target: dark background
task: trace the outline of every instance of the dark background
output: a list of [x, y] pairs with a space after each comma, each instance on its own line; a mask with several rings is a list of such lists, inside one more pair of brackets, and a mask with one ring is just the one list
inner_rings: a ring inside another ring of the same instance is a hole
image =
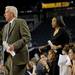
[[0, 10], [1, 10], [0, 14], [3, 14], [4, 7], [8, 5], [13, 5], [17, 7], [19, 11], [30, 10], [30, 9], [33, 10], [39, 7], [40, 7], [41, 2], [42, 3], [46, 3], [57, 2], [66, 2], [66, 1], [70, 2], [72, 6], [75, 6], [75, 1], [73, 0], [0, 0]]

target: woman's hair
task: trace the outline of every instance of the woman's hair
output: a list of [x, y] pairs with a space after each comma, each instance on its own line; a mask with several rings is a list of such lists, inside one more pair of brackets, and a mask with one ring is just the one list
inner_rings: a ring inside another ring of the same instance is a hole
[[75, 53], [75, 43], [71, 43], [68, 45], [72, 46], [69, 48], [72, 49], [72, 52]]
[[48, 55], [50, 55], [49, 52], [52, 54], [51, 60], [54, 61], [56, 57], [56, 54], [53, 49], [51, 49], [48, 51]]
[[70, 48], [68, 44], [66, 44], [63, 49], [63, 51], [65, 51], [68, 55], [69, 49]]
[[73, 43], [69, 43], [69, 44], [64, 46], [63, 50], [68, 53], [71, 48], [74, 54], [75, 52], [75, 44]]
[[75, 46], [73, 47], [72, 48], [73, 53], [75, 53]]
[[60, 27], [64, 27], [65, 25], [64, 21], [62, 16], [52, 16], [56, 18], [57, 23]]

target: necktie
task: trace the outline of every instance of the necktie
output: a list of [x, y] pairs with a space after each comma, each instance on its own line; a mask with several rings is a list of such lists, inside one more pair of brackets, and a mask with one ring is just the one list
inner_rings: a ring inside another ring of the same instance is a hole
[[8, 36], [10, 34], [11, 24], [10, 22], [9, 25]]
[[11, 28], [11, 23], [9, 23], [9, 33]]

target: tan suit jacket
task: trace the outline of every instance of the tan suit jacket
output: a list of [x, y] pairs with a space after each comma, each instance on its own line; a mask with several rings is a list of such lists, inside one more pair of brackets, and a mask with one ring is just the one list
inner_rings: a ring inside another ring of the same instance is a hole
[[14, 64], [19, 65], [26, 64], [28, 61], [28, 50], [27, 45], [28, 43], [31, 39], [31, 35], [29, 29], [25, 20], [23, 19], [15, 19], [12, 24], [12, 26], [9, 32], [8, 33], [9, 27], [9, 25], [7, 24], [5, 25], [3, 35], [3, 41], [7, 41], [8, 44], [13, 44], [15, 49], [14, 50], [16, 54], [13, 58], [13, 60]]

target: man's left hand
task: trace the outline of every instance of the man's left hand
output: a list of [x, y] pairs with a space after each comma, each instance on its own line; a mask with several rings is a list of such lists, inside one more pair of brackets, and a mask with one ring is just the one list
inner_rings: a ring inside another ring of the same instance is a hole
[[14, 46], [13, 45], [9, 45], [8, 50], [7, 48], [8, 53], [10, 51], [14, 51]]

